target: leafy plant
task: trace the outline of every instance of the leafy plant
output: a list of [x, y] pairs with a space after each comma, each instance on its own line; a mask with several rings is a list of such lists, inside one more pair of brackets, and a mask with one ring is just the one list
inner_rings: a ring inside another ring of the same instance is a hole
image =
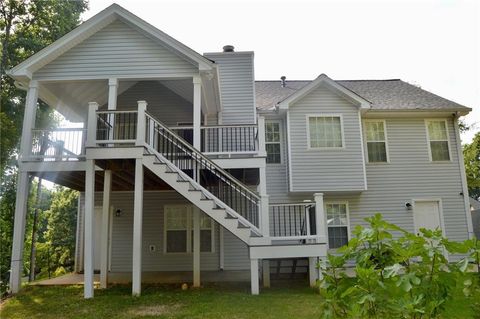
[[[445, 310], [445, 306], [452, 298], [459, 287], [466, 297], [473, 296], [473, 292], [478, 286], [478, 280], [473, 280], [471, 274], [467, 272], [469, 261], [477, 262], [480, 255], [479, 241], [475, 239], [468, 240], [462, 243], [451, 242], [442, 236], [441, 229], [433, 230], [421, 229], [419, 234], [412, 234], [393, 224], [386, 222], [379, 213], [366, 219], [370, 227], [357, 226], [353, 232], [354, 236], [347, 245], [339, 249], [336, 255], [329, 254], [326, 260], [319, 265], [323, 276], [320, 282], [320, 292], [324, 299], [323, 305], [323, 318], [378, 318], [382, 317], [393, 318], [438, 318]], [[456, 263], [450, 264], [447, 258], [448, 253], [461, 253], [469, 256]], [[346, 264], [351, 261], [355, 262], [355, 277], [349, 277], [345, 275]]]

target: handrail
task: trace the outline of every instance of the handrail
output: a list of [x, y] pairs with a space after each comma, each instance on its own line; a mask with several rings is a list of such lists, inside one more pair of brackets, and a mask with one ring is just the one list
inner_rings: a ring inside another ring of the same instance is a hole
[[287, 203], [269, 204], [269, 216], [271, 216], [272, 223], [270, 225], [271, 237], [277, 240], [296, 239], [307, 239], [314, 238], [316, 234], [314, 219], [310, 220], [313, 216], [310, 215], [310, 209], [316, 206], [316, 202], [305, 202], [301, 203]]
[[[182, 146], [186, 148], [195, 154], [202, 159], [207, 162], [217, 170], [229, 178], [231, 181], [257, 199], [260, 200], [260, 196], [255, 192], [249, 189], [245, 186], [237, 179], [203, 154], [196, 149], [181, 137], [165, 125], [153, 117], [147, 110], [144, 114], [158, 125], [162, 127], [165, 131], [174, 136], [177, 140], [181, 142]], [[148, 136], [148, 131], [147, 134]]]

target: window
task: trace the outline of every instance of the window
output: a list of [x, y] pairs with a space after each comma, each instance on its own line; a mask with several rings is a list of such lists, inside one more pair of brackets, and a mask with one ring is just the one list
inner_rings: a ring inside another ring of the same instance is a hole
[[367, 148], [368, 161], [373, 163], [378, 162], [387, 162], [387, 147], [386, 138], [385, 123], [383, 120], [375, 121], [369, 120], [365, 121]]
[[308, 116], [307, 121], [309, 144], [309, 148], [343, 148], [342, 121], [340, 116]]
[[266, 163], [273, 164], [277, 163], [281, 163], [281, 145], [280, 126], [280, 122], [265, 122], [265, 143], [267, 156]]
[[[185, 253], [193, 251], [193, 207], [188, 205], [168, 205], [164, 207], [165, 219], [165, 233], [164, 237], [165, 243], [164, 248], [164, 252], [169, 253]], [[213, 226], [214, 224], [211, 218], [202, 213], [200, 219], [200, 246], [201, 252], [214, 252], [213, 231]]]
[[427, 129], [427, 138], [428, 136], [430, 155], [431, 161], [449, 161], [450, 159], [448, 136], [446, 121], [444, 120], [432, 120], [426, 121]]
[[329, 248], [333, 249], [341, 247], [348, 243], [348, 208], [346, 203], [327, 203], [325, 207], [326, 208], [328, 232]]

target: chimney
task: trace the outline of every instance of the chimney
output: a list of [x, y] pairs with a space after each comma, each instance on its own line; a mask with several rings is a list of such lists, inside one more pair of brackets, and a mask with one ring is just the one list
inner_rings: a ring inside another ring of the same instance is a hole
[[286, 87], [286, 76], [281, 76], [280, 80], [281, 78], [281, 85], [282, 87]]
[[234, 52], [234, 46], [232, 45], [227, 45], [223, 46], [223, 52]]

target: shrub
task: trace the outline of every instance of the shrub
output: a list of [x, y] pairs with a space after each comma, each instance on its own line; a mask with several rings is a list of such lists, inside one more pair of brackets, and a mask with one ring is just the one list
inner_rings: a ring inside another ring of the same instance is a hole
[[[438, 318], [445, 310], [445, 304], [452, 299], [456, 291], [462, 291], [467, 298], [472, 297], [472, 293], [478, 286], [478, 278], [467, 272], [469, 262], [479, 264], [480, 246], [478, 239], [471, 239], [461, 243], [451, 242], [442, 236], [441, 229], [433, 230], [421, 229], [417, 236], [383, 220], [380, 213], [366, 219], [369, 225], [368, 229], [357, 225], [353, 233], [354, 237], [347, 245], [337, 250], [336, 254], [330, 254], [319, 265], [323, 276], [320, 282], [320, 292], [324, 299], [322, 306], [323, 318], [379, 318]], [[449, 253], [460, 253], [468, 256], [455, 263], [449, 264], [447, 257]], [[344, 273], [345, 265], [350, 262], [355, 262], [355, 277], [349, 277]]]

